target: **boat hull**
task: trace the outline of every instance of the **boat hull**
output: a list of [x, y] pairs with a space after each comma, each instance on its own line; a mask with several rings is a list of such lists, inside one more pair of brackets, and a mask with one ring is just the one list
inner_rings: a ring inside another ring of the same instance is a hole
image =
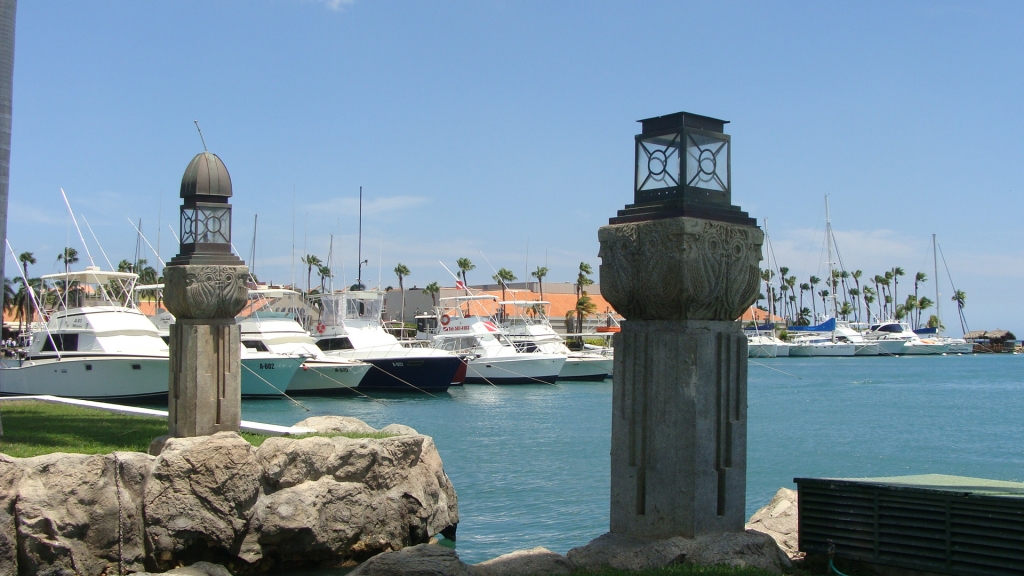
[[361, 391], [418, 392], [445, 392], [455, 379], [463, 360], [453, 355], [447, 356], [418, 356], [371, 358], [361, 358], [362, 361], [372, 365], [356, 388]]
[[949, 345], [937, 343], [920, 342], [916, 343], [906, 343], [901, 352], [905, 355], [937, 355], [947, 353], [949, 349]]
[[465, 384], [492, 384], [496, 385], [515, 384], [554, 384], [566, 360], [566, 356], [556, 356], [537, 358], [530, 358], [530, 356], [540, 356], [535, 354], [519, 354], [509, 357], [487, 358], [478, 358], [470, 360], [467, 365]]
[[[779, 346], [775, 344], [748, 344], [748, 358], [774, 358], [779, 356]], [[786, 355], [788, 355], [788, 350], [786, 350]]]
[[340, 394], [351, 394], [371, 368], [371, 365], [364, 363], [345, 363], [326, 360], [307, 359], [295, 373], [287, 389], [288, 395], [311, 395], [328, 396]]
[[53, 359], [31, 360], [4, 360], [0, 373], [0, 396], [37, 395], [49, 395], [90, 400], [150, 403], [166, 402], [168, 394], [168, 358], [105, 355], [95, 356], [65, 357], [61, 360]]
[[272, 358], [241, 358], [241, 396], [248, 399], [259, 398], [280, 398], [284, 397], [292, 379], [302, 363], [302, 358], [286, 357], [276, 357]]
[[856, 346], [851, 343], [840, 343], [838, 344], [817, 344], [793, 345], [789, 351], [789, 356], [802, 357], [839, 357], [854, 356], [856, 351]]
[[613, 368], [613, 359], [596, 355], [594, 356], [570, 356], [566, 361], [558, 375], [558, 380], [585, 381], [601, 380], [611, 377]]

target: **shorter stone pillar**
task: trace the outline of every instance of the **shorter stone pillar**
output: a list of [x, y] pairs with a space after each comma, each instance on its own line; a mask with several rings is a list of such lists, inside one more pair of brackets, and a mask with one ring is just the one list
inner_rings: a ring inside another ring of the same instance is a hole
[[241, 418], [241, 398], [240, 329], [233, 319], [247, 304], [249, 269], [231, 251], [231, 206], [227, 199], [233, 195], [230, 175], [222, 161], [214, 154], [205, 151], [193, 157], [182, 178], [180, 192], [183, 203], [180, 209], [180, 251], [164, 269], [164, 305], [176, 319], [170, 330], [169, 407], [169, 434], [173, 437], [189, 437], [239, 430]]
[[695, 537], [707, 534], [743, 531], [745, 511], [747, 342], [736, 319], [755, 300], [759, 286], [762, 232], [754, 226], [687, 217], [677, 217], [605, 226], [599, 230], [602, 294], [626, 319], [614, 342], [614, 356], [610, 532], [643, 538]]

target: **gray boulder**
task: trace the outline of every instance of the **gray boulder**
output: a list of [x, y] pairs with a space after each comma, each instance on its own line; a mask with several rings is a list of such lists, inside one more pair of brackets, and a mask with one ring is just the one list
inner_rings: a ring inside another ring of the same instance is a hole
[[185, 566], [173, 569], [166, 572], [156, 573], [141, 572], [133, 574], [133, 576], [228, 576], [232, 576], [230, 572], [223, 566], [206, 562], [198, 562], [189, 566]]
[[380, 430], [381, 433], [388, 434], [393, 436], [406, 435], [418, 435], [417, 431], [411, 427], [399, 424], [389, 424]]
[[575, 566], [565, 557], [542, 547], [537, 547], [529, 550], [520, 550], [471, 566], [472, 572], [477, 576], [516, 576], [527, 575], [538, 576], [571, 574]]
[[798, 549], [799, 544], [798, 525], [798, 493], [794, 490], [781, 487], [769, 503], [754, 513], [746, 525], [747, 529], [764, 533], [772, 537], [780, 547], [792, 560], [802, 556]]
[[152, 458], [142, 453], [120, 452], [106, 455], [89, 455], [56, 453], [22, 460], [23, 475], [17, 485], [15, 511], [20, 573], [83, 574], [117, 573], [120, 564], [127, 571], [142, 570], [144, 560], [142, 495], [145, 481]]
[[349, 573], [349, 576], [475, 576], [468, 565], [462, 562], [454, 550], [435, 544], [421, 544], [396, 551], [386, 552], [371, 558]]
[[790, 566], [790, 561], [769, 536], [755, 531], [748, 531], [739, 533], [726, 533], [700, 536], [695, 538], [676, 537], [667, 539], [651, 540], [610, 533], [606, 533], [584, 546], [570, 550], [567, 555], [569, 561], [577, 568], [592, 569], [611, 568], [630, 571], [647, 570], [685, 562], [700, 565], [725, 565], [739, 567], [751, 566], [776, 573], [782, 573], [782, 569]]
[[273, 438], [264, 442], [257, 451], [257, 459], [264, 471], [264, 493], [254, 510], [251, 533], [242, 550], [242, 558], [253, 563], [271, 553], [276, 557], [306, 561], [350, 559], [360, 561], [380, 552], [427, 542], [431, 536], [458, 522], [457, 498], [432, 439], [426, 436], [402, 436], [382, 440], [314, 437], [305, 439]]
[[0, 574], [17, 574], [17, 543], [15, 521], [15, 513], [16, 491], [24, 470], [19, 461], [4, 454], [0, 454]]
[[295, 427], [310, 428], [315, 430], [320, 433], [361, 433], [368, 434], [377, 433], [376, 429], [370, 426], [361, 420], [353, 417], [337, 416], [318, 416], [308, 418], [299, 422], [294, 425]]
[[247, 531], [252, 510], [259, 496], [262, 471], [255, 457], [255, 449], [237, 434], [230, 432], [221, 432], [211, 436], [169, 439], [156, 459], [145, 487], [145, 525], [147, 546], [158, 569], [172, 568], [181, 560], [195, 560], [237, 555]]

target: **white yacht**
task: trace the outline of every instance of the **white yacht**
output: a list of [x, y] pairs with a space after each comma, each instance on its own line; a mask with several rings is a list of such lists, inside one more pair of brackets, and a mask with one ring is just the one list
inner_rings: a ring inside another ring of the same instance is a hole
[[58, 296], [58, 308], [48, 314], [43, 330], [35, 332], [24, 356], [16, 359], [3, 359], [0, 363], [0, 395], [51, 395], [84, 399], [144, 402], [166, 401], [168, 389], [168, 349], [154, 325], [134, 307], [123, 304], [117, 294], [130, 296], [138, 276], [132, 273], [107, 271], [91, 266], [82, 271], [45, 275], [40, 279]]
[[805, 357], [812, 356], [855, 356], [857, 349], [856, 344], [850, 341], [846, 335], [836, 333], [837, 323], [834, 318], [829, 318], [815, 326], [788, 326], [791, 347], [789, 351], [789, 356]]
[[531, 384], [542, 383], [551, 384], [557, 381], [568, 355], [539, 352], [522, 352], [504, 335], [498, 325], [488, 317], [464, 313], [461, 305], [465, 302], [469, 306], [475, 301], [489, 300], [498, 301], [497, 297], [491, 295], [461, 296], [441, 299], [438, 333], [432, 339], [433, 347], [464, 357], [466, 362], [465, 384]]
[[356, 360], [373, 365], [358, 384], [358, 390], [375, 390], [399, 392], [444, 392], [451, 385], [461, 383], [465, 365], [459, 357], [442, 350], [406, 345], [384, 330], [381, 320], [385, 293], [381, 291], [346, 291], [339, 293], [316, 295], [315, 306], [319, 308], [319, 320], [314, 329], [316, 344], [325, 354], [327, 358]]
[[563, 338], [551, 327], [547, 314], [551, 303], [544, 301], [534, 301], [513, 300], [497, 302], [499, 306], [512, 308], [513, 312], [501, 325], [502, 331], [520, 351], [559, 354], [567, 355], [567, 359], [558, 376], [558, 380], [574, 380], [587, 381], [600, 380], [611, 377], [614, 361], [612, 356], [590, 351], [572, 351], [567, 347]]
[[871, 325], [864, 336], [868, 341], [895, 342], [903, 343], [895, 354], [916, 355], [928, 355], [943, 354], [949, 352], [949, 344], [930, 338], [922, 338], [913, 332], [907, 324], [899, 322], [891, 321]]
[[241, 339], [244, 347], [251, 350], [288, 356], [298, 356], [304, 359], [301, 365], [287, 385], [287, 394], [292, 395], [331, 395], [348, 392], [357, 387], [371, 367], [368, 363], [340, 358], [328, 358], [316, 345], [316, 341], [293, 319], [292, 315], [284, 312], [257, 311], [245, 318], [238, 318], [241, 331]]
[[774, 324], [767, 324], [762, 326], [752, 326], [744, 329], [744, 333], [747, 338], [748, 348], [748, 358], [765, 358], [788, 357], [791, 345], [775, 336], [774, 328]]

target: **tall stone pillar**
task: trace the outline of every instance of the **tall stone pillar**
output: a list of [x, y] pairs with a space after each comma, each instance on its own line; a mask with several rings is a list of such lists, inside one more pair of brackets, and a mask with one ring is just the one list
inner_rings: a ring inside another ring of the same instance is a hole
[[240, 329], [233, 318], [246, 306], [248, 295], [248, 267], [230, 252], [231, 211], [226, 199], [232, 195], [230, 178], [226, 168], [216, 155], [206, 152], [196, 156], [189, 165], [182, 180], [181, 196], [185, 201], [181, 209], [181, 247], [179, 253], [164, 270], [164, 304], [177, 320], [170, 326], [169, 411], [169, 435], [177, 437], [208, 435], [223, 431], [239, 431], [241, 417], [241, 396]]
[[758, 295], [763, 234], [754, 221], [730, 203], [729, 137], [721, 133], [725, 121], [684, 113], [644, 120], [644, 133], [637, 136], [637, 200], [599, 230], [601, 293], [626, 320], [614, 343], [610, 532], [649, 540], [740, 531], [744, 530], [746, 481], [747, 344], [737, 320]]

